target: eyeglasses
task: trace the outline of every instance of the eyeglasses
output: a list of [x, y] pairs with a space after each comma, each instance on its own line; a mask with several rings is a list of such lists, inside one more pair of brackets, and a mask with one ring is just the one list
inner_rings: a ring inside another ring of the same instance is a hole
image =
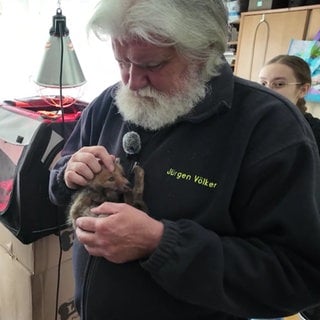
[[263, 81], [259, 83], [262, 85], [268, 87], [275, 90], [284, 88], [285, 87], [289, 85], [300, 85], [303, 83], [297, 82], [293, 82], [289, 83], [283, 80], [276, 80], [271, 82]]

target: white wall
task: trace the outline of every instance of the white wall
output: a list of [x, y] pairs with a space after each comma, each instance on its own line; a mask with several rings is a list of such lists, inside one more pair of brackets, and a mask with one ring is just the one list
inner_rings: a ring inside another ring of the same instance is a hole
[[[49, 30], [52, 25], [52, 17], [56, 12], [59, 2], [54, 0], [0, 0], [0, 91], [0, 101], [7, 99], [19, 98], [33, 96], [38, 94], [38, 88], [32, 80], [40, 65], [45, 44], [49, 37]], [[90, 101], [108, 86], [119, 80], [119, 72], [111, 50], [110, 42], [101, 42], [93, 36], [87, 38], [86, 25], [97, 0], [62, 0], [61, 4], [62, 14], [66, 16], [68, 29], [77, 55], [88, 84], [83, 87], [81, 99]]]

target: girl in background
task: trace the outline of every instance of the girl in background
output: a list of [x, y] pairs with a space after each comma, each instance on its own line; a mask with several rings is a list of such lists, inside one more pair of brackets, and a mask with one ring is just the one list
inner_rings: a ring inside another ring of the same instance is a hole
[[[269, 61], [266, 64], [261, 70], [259, 74], [259, 80], [260, 84], [274, 90], [287, 98], [297, 106], [304, 116], [310, 125], [316, 139], [317, 144], [320, 152], [320, 119], [314, 117], [309, 113], [307, 111], [306, 102], [304, 98], [310, 88], [312, 80], [311, 77], [311, 72], [308, 64], [300, 57], [292, 55], [277, 55]], [[320, 320], [320, 306], [310, 309], [308, 309], [300, 314], [304, 317], [301, 319], [312, 320]], [[281, 319], [269, 319], [272, 320], [283, 320]]]
[[307, 111], [306, 102], [304, 98], [310, 88], [312, 80], [311, 79], [311, 72], [308, 64], [300, 57], [292, 55], [278, 55], [267, 62], [265, 66], [261, 70], [259, 74], [259, 81], [262, 85], [274, 90], [287, 98], [296, 105], [303, 114], [310, 125], [316, 139], [319, 149], [320, 147], [320, 119], [314, 117], [309, 113]]

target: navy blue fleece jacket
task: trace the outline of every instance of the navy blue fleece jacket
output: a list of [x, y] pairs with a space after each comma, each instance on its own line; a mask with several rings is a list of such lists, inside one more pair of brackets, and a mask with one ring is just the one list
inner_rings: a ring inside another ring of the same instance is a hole
[[[224, 66], [221, 75], [209, 81], [207, 97], [190, 113], [169, 126], [157, 131], [147, 131], [123, 121], [113, 100], [116, 85], [106, 90], [87, 107], [63, 151], [62, 157], [51, 172], [50, 183], [50, 197], [53, 202], [60, 205], [68, 203], [72, 192], [64, 184], [63, 171], [70, 155], [83, 146], [104, 145], [110, 153], [120, 157], [128, 174], [134, 162], [138, 161], [145, 171], [145, 198], [151, 216], [164, 222], [165, 230], [159, 247], [147, 259], [121, 264], [114, 264], [102, 258], [90, 257], [82, 245], [76, 241], [73, 248], [76, 284], [76, 301], [83, 320], [125, 320], [129, 319], [150, 320], [183, 320], [267, 318], [291, 314], [320, 301], [320, 162], [316, 144], [309, 126], [297, 108], [275, 93], [251, 82], [234, 77], [228, 66]], [[127, 158], [122, 148], [122, 136], [132, 130], [139, 132], [142, 142], [142, 150], [134, 158]]]

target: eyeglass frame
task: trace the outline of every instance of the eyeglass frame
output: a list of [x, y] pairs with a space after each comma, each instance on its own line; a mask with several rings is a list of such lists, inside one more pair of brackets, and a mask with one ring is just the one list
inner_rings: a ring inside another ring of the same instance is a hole
[[[298, 82], [286, 82], [282, 80], [275, 80], [270, 82], [265, 82], [265, 84], [261, 83], [260, 84], [265, 87], [267, 87], [274, 90], [278, 90], [284, 88], [289, 85], [301, 85], [304, 83]], [[283, 82], [283, 85], [279, 87], [275, 86], [274, 87], [274, 83], [277, 83], [277, 81], [281, 83]]]

